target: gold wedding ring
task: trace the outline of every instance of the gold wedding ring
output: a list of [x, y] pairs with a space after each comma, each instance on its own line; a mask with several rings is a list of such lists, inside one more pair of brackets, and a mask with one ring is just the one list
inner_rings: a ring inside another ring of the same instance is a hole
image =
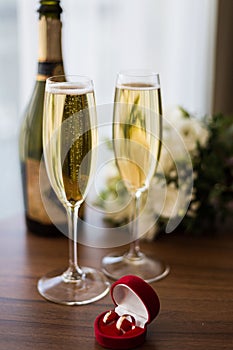
[[[116, 327], [118, 331], [123, 333], [123, 334], [131, 330], [135, 329], [136, 325], [136, 322], [134, 317], [128, 314], [125, 314], [123, 315], [118, 319], [116, 323]], [[125, 320], [129, 321], [130, 323], [131, 328], [129, 328], [123, 329], [123, 324]]]
[[115, 311], [109, 310], [111, 311], [109, 311], [105, 314], [103, 319], [103, 323], [108, 324], [115, 320], [115, 319], [117, 315]]

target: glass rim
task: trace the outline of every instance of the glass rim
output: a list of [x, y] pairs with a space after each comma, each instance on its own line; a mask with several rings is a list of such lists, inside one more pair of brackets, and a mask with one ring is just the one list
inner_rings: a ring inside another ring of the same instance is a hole
[[152, 70], [146, 69], [125, 69], [127, 70], [122, 70], [117, 73], [118, 76], [122, 76], [137, 77], [141, 78], [146, 77], [150, 77], [154, 76], [159, 78], [159, 73], [156, 72]]
[[[73, 82], [80, 82], [77, 80], [79, 79], [83, 79], [83, 81], [90, 82], [93, 84], [93, 80], [88, 76], [87, 75], [73, 74], [60, 74], [62, 75], [57, 75], [51, 76], [46, 79], [46, 82], [51, 83], [61, 83], [61, 81], [57, 80], [54, 79], [64, 78], [68, 78], [66, 79], [73, 78], [77, 78], [76, 81], [74, 79]], [[66, 83], [72, 82], [72, 81], [67, 80], [69, 81], [62, 81], [63, 82], [68, 82]]]
[[93, 80], [89, 77], [85, 75], [78, 75], [65, 74], [61, 75], [55, 75], [50, 77], [46, 79], [46, 82], [45, 91], [48, 92], [52, 93], [57, 94], [61, 93], [61, 91], [68, 91], [69, 93], [74, 92], [81, 94], [82, 93], [94, 92], [94, 84]]

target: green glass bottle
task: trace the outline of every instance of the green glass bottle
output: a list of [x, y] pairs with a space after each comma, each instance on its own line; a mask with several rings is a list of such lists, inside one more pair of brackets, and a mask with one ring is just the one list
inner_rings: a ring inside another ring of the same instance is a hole
[[[51, 1], [41, 0], [39, 10], [39, 43], [38, 70], [35, 85], [28, 105], [26, 109], [25, 116], [20, 132], [19, 143], [21, 170], [26, 223], [28, 230], [35, 233], [43, 235], [53, 235], [58, 233], [57, 227], [52, 223], [47, 206], [47, 204], [45, 209], [44, 201], [41, 195], [41, 188], [39, 180], [41, 175], [40, 161], [43, 153], [42, 136], [43, 104], [44, 99], [45, 83], [46, 79], [50, 76], [64, 74], [62, 54], [61, 37], [62, 24], [60, 18], [62, 11], [60, 5], [60, 1]], [[54, 199], [50, 205], [56, 206]], [[51, 195], [51, 191], [49, 189], [47, 192]]]

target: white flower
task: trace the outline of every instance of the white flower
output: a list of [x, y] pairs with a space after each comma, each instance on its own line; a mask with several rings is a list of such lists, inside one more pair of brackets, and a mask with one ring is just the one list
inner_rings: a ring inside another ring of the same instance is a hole
[[161, 216], [167, 218], [173, 217], [177, 215], [178, 214], [178, 210], [175, 206], [178, 196], [178, 190], [174, 185], [173, 183], [167, 185], [165, 181], [161, 180], [162, 181], [152, 181], [151, 186], [150, 195], [153, 199], [152, 210], [157, 216]]
[[[199, 142], [203, 146], [205, 146], [207, 142], [209, 134], [207, 129], [204, 125], [202, 121], [196, 118], [184, 116], [184, 112], [180, 108], [176, 107], [171, 109], [164, 113], [165, 122], [167, 118], [167, 120], [170, 125], [170, 134], [171, 132], [171, 127], [175, 128], [181, 137], [188, 151], [191, 152], [195, 151], [196, 147], [196, 143]], [[165, 135], [166, 138], [166, 132]]]

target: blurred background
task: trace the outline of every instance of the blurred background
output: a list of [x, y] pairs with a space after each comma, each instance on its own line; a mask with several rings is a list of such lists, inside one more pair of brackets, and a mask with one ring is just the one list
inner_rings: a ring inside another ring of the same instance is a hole
[[[195, 115], [200, 116], [218, 111], [225, 112], [233, 112], [233, 81], [232, 77], [233, 57], [232, 41], [233, 27], [233, 0], [79, 0], [62, 0], [61, 4], [63, 11], [62, 17], [63, 27], [63, 55], [66, 73], [84, 74], [92, 77], [95, 83], [97, 104], [109, 103], [113, 101], [114, 85], [116, 74], [119, 70], [130, 68], [142, 68], [151, 69], [159, 73], [161, 80], [163, 104], [165, 108], [179, 104]], [[37, 9], [39, 4], [38, 0], [0, 0], [0, 75], [2, 79], [0, 86], [0, 174], [0, 188], [1, 194], [0, 219], [22, 212], [22, 199], [18, 157], [18, 133], [24, 109], [32, 91], [37, 69], [38, 19]]]

